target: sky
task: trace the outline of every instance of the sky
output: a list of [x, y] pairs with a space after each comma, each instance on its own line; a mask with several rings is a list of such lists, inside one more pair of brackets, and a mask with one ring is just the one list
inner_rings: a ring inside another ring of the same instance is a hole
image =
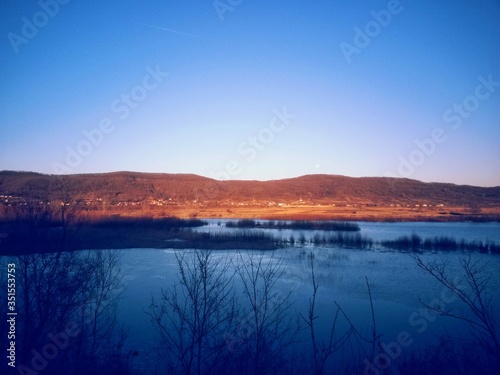
[[500, 186], [500, 0], [309, 1], [272, 0], [172, 0], [98, 1], [54, 0], [24, 1], [6, 0], [0, 18], [0, 170], [20, 170], [56, 174], [128, 171], [195, 174], [220, 179], [270, 180], [314, 174], [405, 177], [424, 181], [489, 186]]

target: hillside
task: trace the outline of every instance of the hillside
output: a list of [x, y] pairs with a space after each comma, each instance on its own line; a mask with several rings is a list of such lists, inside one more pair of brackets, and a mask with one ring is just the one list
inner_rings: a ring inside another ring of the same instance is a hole
[[439, 183], [424, 183], [416, 180], [375, 177], [356, 178], [336, 175], [308, 175], [296, 178], [268, 181], [219, 181], [191, 174], [163, 174], [128, 172], [118, 172], [99, 174], [85, 174], [61, 176], [24, 172], [1, 171], [0, 176], [0, 199], [5, 204], [20, 202], [31, 197], [45, 201], [63, 201], [66, 195], [76, 196], [85, 200], [89, 210], [106, 210], [145, 207], [162, 207], [167, 211], [188, 207], [220, 208], [233, 207], [310, 207], [317, 206], [344, 207], [364, 207], [425, 208], [459, 207], [469, 211], [490, 210], [495, 213], [500, 207], [500, 187], [479, 187]]

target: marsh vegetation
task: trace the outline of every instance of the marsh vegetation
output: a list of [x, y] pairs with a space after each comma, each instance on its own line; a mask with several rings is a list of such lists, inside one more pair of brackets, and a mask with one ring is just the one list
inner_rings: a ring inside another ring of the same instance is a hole
[[229, 228], [251, 228], [274, 229], [310, 230], [335, 231], [359, 231], [360, 229], [359, 225], [351, 222], [337, 221], [303, 221], [305, 220], [279, 221], [270, 220], [268, 221], [258, 221], [251, 219], [242, 219], [235, 221], [227, 221], [225, 225]]

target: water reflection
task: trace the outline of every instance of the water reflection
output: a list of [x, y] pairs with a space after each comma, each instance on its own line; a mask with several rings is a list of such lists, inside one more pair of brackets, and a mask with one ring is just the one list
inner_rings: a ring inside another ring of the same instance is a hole
[[[307, 317], [313, 292], [310, 259], [310, 249], [314, 255], [316, 281], [319, 286], [315, 311], [316, 337], [319, 342], [329, 342], [329, 336], [336, 312], [335, 301], [342, 307], [348, 320], [342, 316], [337, 321], [335, 338], [339, 338], [351, 328], [349, 320], [360, 335], [369, 340], [372, 334], [371, 311], [365, 278], [367, 276], [371, 287], [377, 330], [381, 334], [380, 345], [397, 342], [401, 332], [407, 333], [412, 345], [402, 348], [402, 353], [390, 367], [396, 369], [403, 365], [405, 360], [423, 352], [443, 338], [446, 333], [451, 331], [457, 337], [467, 337], [471, 332], [467, 325], [432, 314], [428, 320], [418, 298], [428, 303], [440, 298], [444, 288], [435, 282], [433, 278], [420, 269], [410, 255], [393, 252], [380, 252], [310, 247], [306, 249], [291, 248], [262, 253], [266, 263], [276, 262], [284, 264], [283, 272], [274, 286], [275, 296], [281, 298], [289, 295], [292, 302], [291, 316], [301, 321], [301, 330], [296, 337], [296, 342], [287, 349], [287, 363], [294, 363], [290, 372], [298, 371], [299, 365], [308, 367], [306, 373], [311, 370], [312, 346], [310, 337], [302, 318]], [[160, 289], [168, 290], [177, 280], [176, 256], [174, 251], [165, 251], [139, 249], [126, 251], [123, 265], [131, 271], [137, 266], [142, 270], [137, 278], [129, 284], [128, 291], [135, 291], [132, 297], [137, 305], [149, 306], [151, 300], [149, 292], [157, 298], [161, 298]], [[329, 357], [328, 370], [344, 373], [348, 367], [356, 373], [364, 373], [364, 357], [372, 359], [370, 343], [360, 339], [352, 344], [344, 346]], [[234, 251], [219, 251], [210, 253], [217, 264], [229, 264], [224, 273], [228, 277], [234, 274], [237, 269], [248, 262], [247, 253]], [[145, 321], [137, 322], [142, 312], [134, 307], [136, 313], [130, 339], [139, 340], [142, 347], [157, 347], [153, 327], [148, 335], [148, 327]], [[447, 268], [451, 276], [460, 275], [460, 263], [456, 253], [424, 254], [424, 261], [441, 260], [448, 263]], [[229, 343], [240, 349], [250, 331], [244, 318], [238, 324], [239, 333], [230, 335]], [[233, 290], [242, 309], [252, 306], [245, 298], [244, 286], [239, 278], [234, 278]], [[479, 258], [490, 262], [488, 270], [499, 269], [499, 261], [496, 256], [476, 254]], [[150, 355], [145, 363], [141, 363], [140, 367], [152, 371], [165, 368], [165, 362], [159, 361], [152, 367], [148, 367], [153, 361]], [[498, 297], [498, 275], [494, 275], [487, 290]], [[456, 308], [461, 307], [457, 299], [447, 306]], [[447, 348], [458, 342], [448, 340]], [[148, 291], [147, 295], [141, 294], [141, 290]]]

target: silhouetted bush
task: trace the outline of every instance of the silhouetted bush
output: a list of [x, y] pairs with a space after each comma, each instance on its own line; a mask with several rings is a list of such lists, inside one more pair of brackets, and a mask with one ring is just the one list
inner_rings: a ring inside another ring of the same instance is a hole
[[394, 240], [385, 240], [380, 242], [383, 247], [399, 250], [416, 251], [478, 251], [484, 253], [499, 253], [500, 246], [492, 242], [489, 243], [475, 240], [469, 241], [462, 240], [458, 241], [454, 237], [443, 236], [431, 238], [427, 238], [423, 240], [416, 234], [412, 234], [412, 236], [401, 236]]
[[279, 226], [284, 229], [292, 229], [313, 230], [336, 231], [359, 231], [360, 229], [359, 225], [355, 223], [348, 222], [326, 221], [292, 221], [292, 222], [281, 224], [280, 222]]
[[292, 221], [281, 221], [277, 222], [273, 221], [257, 222], [255, 220], [247, 219], [242, 219], [235, 222], [229, 220], [226, 224], [226, 227], [237, 228], [254, 228], [256, 227], [270, 229], [280, 229], [303, 230], [313, 230], [336, 231], [359, 231], [360, 229], [358, 224], [349, 222], [327, 221], [308, 221], [304, 220]]
[[362, 235], [358, 233], [354, 234], [342, 233], [336, 233], [335, 235], [327, 236], [325, 239], [327, 245], [338, 246], [360, 249], [368, 249], [372, 248], [373, 244], [373, 240], [366, 236], [362, 236]]
[[242, 219], [235, 222], [234, 221], [230, 221], [226, 222], [226, 227], [231, 228], [255, 228], [257, 225], [256, 221], [251, 219]]
[[421, 238], [417, 234], [413, 234], [410, 236], [401, 236], [394, 240], [387, 240], [381, 241], [382, 246], [389, 248], [401, 250], [407, 250], [416, 251], [420, 250], [423, 244], [423, 247], [430, 250], [433, 244], [427, 238], [423, 243]]

